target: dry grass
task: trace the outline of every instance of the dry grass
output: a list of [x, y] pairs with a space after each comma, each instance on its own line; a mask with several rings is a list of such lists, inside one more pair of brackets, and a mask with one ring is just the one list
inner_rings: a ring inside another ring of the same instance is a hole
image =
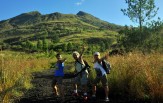
[[40, 71], [46, 68], [47, 69], [49, 65], [49, 60], [45, 58], [42, 58], [38, 59], [29, 57], [29, 56], [17, 54], [6, 55], [6, 53], [1, 53], [0, 58], [1, 58], [0, 65], [0, 102], [7, 103], [11, 101], [11, 97], [12, 99], [20, 96], [23, 95], [23, 92], [28, 89], [32, 87], [32, 86], [30, 83], [32, 77], [31, 73], [36, 71]]
[[[109, 60], [112, 66], [112, 70], [108, 77], [109, 81], [110, 93], [111, 96], [129, 97], [126, 99], [141, 99], [145, 100], [162, 101], [163, 95], [163, 58], [162, 60], [163, 56], [162, 54], [156, 53], [145, 55], [141, 54], [143, 53], [133, 53], [127, 54], [123, 56], [114, 56], [109, 58]], [[6, 103], [7, 103], [13, 98], [23, 95], [23, 91], [28, 89], [32, 87], [30, 83], [32, 77], [31, 73], [34, 72], [41, 71], [45, 69], [48, 69], [51, 62], [51, 60], [45, 57], [37, 58], [34, 56], [25, 55], [19, 54], [15, 54], [7, 53], [12, 55], [1, 54], [0, 57], [0, 68], [0, 101]], [[62, 56], [67, 58], [67, 62], [65, 64], [66, 68], [65, 72], [73, 72], [74, 70], [74, 61], [71, 54], [62, 54], [64, 55]], [[84, 55], [84, 59], [93, 67], [93, 56], [91, 55]], [[95, 73], [93, 69], [92, 70], [90, 77], [93, 81], [94, 76], [95, 78]], [[53, 58], [54, 63], [56, 59]]]
[[140, 53], [131, 53], [124, 56], [115, 56], [110, 58], [111, 63], [113, 68], [111, 73], [109, 76], [110, 91], [112, 95], [125, 96], [123, 97], [127, 96], [131, 98], [132, 99], [149, 99], [157, 101], [161, 101], [163, 97], [163, 59], [163, 55], [155, 53], [153, 54], [144, 55]]

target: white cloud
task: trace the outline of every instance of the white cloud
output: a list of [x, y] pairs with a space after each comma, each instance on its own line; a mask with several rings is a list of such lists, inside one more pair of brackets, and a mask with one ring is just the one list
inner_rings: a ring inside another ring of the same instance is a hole
[[82, 5], [82, 2], [81, 2], [74, 3], [78, 6]]
[[74, 4], [78, 6], [82, 5], [85, 0], [81, 0], [78, 2]]

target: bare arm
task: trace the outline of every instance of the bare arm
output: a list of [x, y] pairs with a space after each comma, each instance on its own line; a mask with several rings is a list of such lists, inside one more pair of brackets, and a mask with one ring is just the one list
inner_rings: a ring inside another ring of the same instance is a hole
[[62, 63], [66, 61], [67, 59], [68, 58], [63, 58], [65, 59], [61, 60]]
[[79, 59], [81, 62], [82, 64], [84, 62], [82, 56], [83, 58], [83, 54], [85, 50], [85, 45], [84, 47], [83, 45], [82, 50], [80, 54]]
[[82, 50], [80, 54], [80, 57], [82, 57], [85, 50], [85, 45], [84, 47], [83, 45]]
[[109, 56], [109, 53], [105, 54], [105, 56], [101, 58], [101, 60], [105, 60], [103, 59], [107, 60]]

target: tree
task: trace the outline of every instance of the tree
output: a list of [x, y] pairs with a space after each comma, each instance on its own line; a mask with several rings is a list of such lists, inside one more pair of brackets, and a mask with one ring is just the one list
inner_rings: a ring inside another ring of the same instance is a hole
[[67, 44], [65, 42], [62, 47], [62, 50], [66, 52], [67, 50]]
[[73, 47], [72, 43], [68, 43], [67, 46], [67, 51], [72, 51]]
[[103, 52], [104, 52], [106, 48], [104, 42], [102, 40], [100, 43], [100, 51]]
[[128, 5], [128, 8], [126, 9], [121, 9], [121, 10], [124, 14], [125, 15], [129, 17], [133, 22], [135, 22], [139, 23], [139, 28], [141, 32], [142, 30], [143, 23], [151, 19], [156, 15], [159, 8], [156, 8], [154, 1], [155, 0], [125, 0]]
[[48, 33], [46, 29], [43, 33], [43, 37], [45, 40], [48, 36]]
[[34, 45], [31, 41], [27, 40], [25, 44], [25, 48], [29, 51], [32, 51], [34, 46]]
[[43, 44], [41, 40], [38, 40], [37, 44], [37, 48], [38, 50], [42, 50], [43, 46]]
[[58, 43], [60, 40], [58, 35], [54, 35], [52, 36], [52, 40], [54, 43]]
[[48, 42], [45, 38], [43, 41], [43, 50], [48, 52]]

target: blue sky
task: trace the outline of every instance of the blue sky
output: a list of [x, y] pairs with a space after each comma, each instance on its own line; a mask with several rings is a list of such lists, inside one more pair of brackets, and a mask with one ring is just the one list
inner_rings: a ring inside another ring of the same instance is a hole
[[[125, 0], [0, 0], [0, 21], [3, 20], [5, 20], [18, 15], [22, 13], [24, 13], [32, 11], [38, 11], [42, 14], [48, 14], [56, 12], [60, 12], [66, 14], [75, 14], [79, 11], [84, 11], [93, 15], [103, 20], [113, 23], [121, 25], [136, 25], [136, 23], [133, 23], [128, 17], [123, 15], [123, 13], [119, 10], [122, 8], [126, 8]], [[163, 19], [163, 0], [155, 0], [157, 8], [158, 6], [159, 8], [158, 14], [155, 18], [160, 17]]]

